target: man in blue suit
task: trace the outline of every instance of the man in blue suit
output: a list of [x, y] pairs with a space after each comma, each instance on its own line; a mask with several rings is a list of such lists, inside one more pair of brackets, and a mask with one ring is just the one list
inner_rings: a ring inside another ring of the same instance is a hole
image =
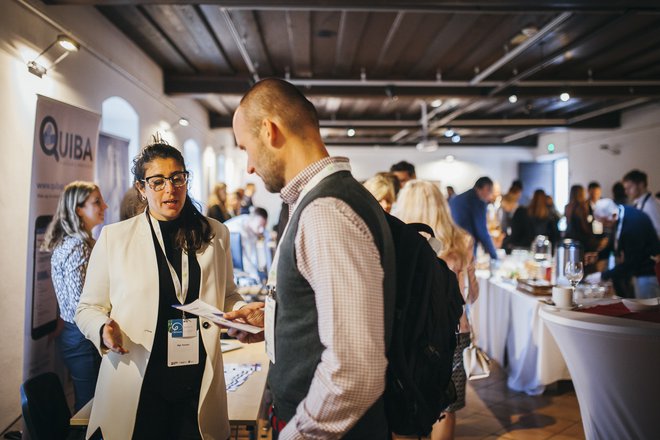
[[486, 208], [492, 196], [493, 188], [493, 181], [488, 177], [481, 177], [475, 183], [473, 188], [461, 194], [454, 197], [450, 200], [450, 207], [454, 221], [474, 237], [475, 251], [478, 243], [481, 243], [492, 259], [497, 259], [496, 250], [487, 228], [486, 217]]
[[[610, 199], [601, 199], [596, 202], [593, 216], [612, 232], [607, 247], [598, 254], [598, 259], [607, 259], [612, 251], [614, 253], [616, 264], [613, 268], [600, 273], [595, 273], [586, 277], [585, 281], [593, 283], [612, 279], [619, 295], [624, 297], [651, 298], [660, 296], [660, 290], [654, 269], [655, 262], [652, 258], [660, 253], [660, 243], [650, 218], [643, 212], [633, 207], [618, 205]], [[626, 280], [631, 278], [633, 282], [634, 292], [620, 288], [627, 285]], [[584, 256], [589, 260], [593, 260], [595, 254]]]

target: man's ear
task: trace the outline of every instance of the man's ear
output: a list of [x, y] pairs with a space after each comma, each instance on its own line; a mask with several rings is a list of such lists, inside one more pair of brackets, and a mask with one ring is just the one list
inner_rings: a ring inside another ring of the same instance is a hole
[[284, 141], [284, 137], [281, 129], [279, 125], [274, 121], [270, 119], [266, 118], [262, 121], [262, 134], [264, 137], [263, 141], [268, 145], [274, 148], [279, 148], [283, 145]]

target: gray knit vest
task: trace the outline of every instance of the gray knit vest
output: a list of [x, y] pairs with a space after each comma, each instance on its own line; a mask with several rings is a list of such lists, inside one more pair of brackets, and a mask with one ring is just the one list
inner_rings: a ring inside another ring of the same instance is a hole
[[[288, 230], [280, 244], [276, 296], [277, 306], [275, 324], [275, 351], [276, 363], [270, 365], [268, 380], [272, 393], [276, 415], [285, 421], [291, 420], [299, 404], [307, 394], [324, 347], [320, 342], [314, 292], [309, 284], [298, 270], [294, 243], [300, 216], [307, 205], [317, 198], [330, 197], [340, 199], [350, 206], [369, 228], [380, 254], [384, 275], [383, 290], [387, 305], [394, 296], [395, 277], [394, 247], [390, 230], [381, 207], [370, 193], [345, 170], [326, 177], [302, 199], [289, 223]], [[388, 437], [382, 396], [343, 439], [375, 439]], [[367, 296], [373, 292], [363, 292]], [[361, 371], [354, 371], [358, 376]]]

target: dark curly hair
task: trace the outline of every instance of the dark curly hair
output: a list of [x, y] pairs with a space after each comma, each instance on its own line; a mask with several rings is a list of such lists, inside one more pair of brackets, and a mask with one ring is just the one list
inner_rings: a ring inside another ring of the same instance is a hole
[[[188, 252], [194, 252], [200, 249], [203, 245], [208, 243], [213, 239], [214, 235], [209, 222], [195, 205], [186, 190], [186, 199], [179, 217], [180, 221], [180, 225], [175, 237], [175, 247], [178, 249], [184, 249]], [[132, 171], [134, 178], [134, 184], [139, 189], [144, 188], [144, 181], [146, 169], [149, 163], [156, 159], [174, 159], [186, 170], [185, 162], [181, 152], [177, 149], [159, 139], [155, 139], [155, 142], [143, 148], [133, 161]]]

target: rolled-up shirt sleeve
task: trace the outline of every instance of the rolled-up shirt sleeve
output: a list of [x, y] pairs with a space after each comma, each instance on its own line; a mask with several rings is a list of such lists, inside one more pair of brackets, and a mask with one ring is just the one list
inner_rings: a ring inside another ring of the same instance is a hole
[[385, 386], [386, 359], [384, 338], [383, 271], [379, 252], [372, 235], [364, 221], [344, 202], [334, 198], [320, 198], [309, 204], [301, 214], [295, 244], [298, 269], [314, 290], [318, 315], [319, 336], [324, 349], [306, 397], [298, 406], [296, 413], [280, 434], [280, 439], [327, 439], [340, 438], [355, 424], [383, 393]]

